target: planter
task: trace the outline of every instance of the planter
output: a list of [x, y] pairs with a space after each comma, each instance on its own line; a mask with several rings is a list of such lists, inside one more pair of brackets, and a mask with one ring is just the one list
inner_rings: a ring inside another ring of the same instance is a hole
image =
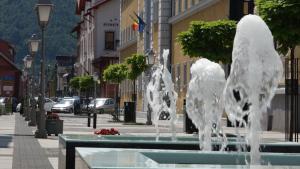
[[46, 122], [46, 127], [47, 133], [48, 135], [55, 134], [55, 136], [58, 136], [58, 134], [62, 134], [63, 132], [63, 120], [49, 119], [47, 119]]

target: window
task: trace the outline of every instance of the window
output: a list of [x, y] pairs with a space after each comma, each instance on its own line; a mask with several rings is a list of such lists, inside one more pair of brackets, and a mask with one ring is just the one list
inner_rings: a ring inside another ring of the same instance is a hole
[[108, 50], [114, 50], [114, 44], [115, 46], [114, 41], [114, 32], [105, 32], [105, 49]]
[[188, 6], [188, 0], [185, 0], [184, 3], [184, 10], [187, 10]]
[[195, 0], [191, 0], [191, 6], [192, 8], [195, 3]]

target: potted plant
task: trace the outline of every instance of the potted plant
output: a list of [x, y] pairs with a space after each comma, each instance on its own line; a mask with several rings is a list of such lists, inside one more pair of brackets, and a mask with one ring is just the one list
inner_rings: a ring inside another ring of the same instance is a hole
[[60, 120], [59, 115], [55, 113], [49, 112], [51, 113], [47, 113], [46, 123], [46, 127], [47, 133], [50, 137], [51, 134], [55, 134], [55, 136], [58, 136], [58, 134], [62, 134], [63, 132], [63, 120]]

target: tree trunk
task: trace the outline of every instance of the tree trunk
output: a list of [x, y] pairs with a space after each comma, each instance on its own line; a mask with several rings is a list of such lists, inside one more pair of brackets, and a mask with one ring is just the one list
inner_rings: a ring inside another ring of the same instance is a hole
[[136, 80], [133, 80], [133, 97], [132, 99], [135, 103], [136, 101]]

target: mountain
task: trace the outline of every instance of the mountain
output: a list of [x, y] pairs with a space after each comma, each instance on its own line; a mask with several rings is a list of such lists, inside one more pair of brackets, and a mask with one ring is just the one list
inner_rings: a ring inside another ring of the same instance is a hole
[[[35, 32], [40, 38], [41, 36], [40, 29], [38, 25], [37, 15], [34, 7], [38, 0], [0, 0], [0, 38], [8, 41], [14, 45], [16, 49], [16, 62], [19, 67], [23, 65], [22, 60], [28, 53], [27, 45], [27, 41], [31, 36]], [[45, 39], [47, 64], [49, 63], [53, 63], [56, 55], [76, 55], [76, 40], [75, 36], [70, 33], [72, 29], [76, 24], [79, 20], [79, 17], [75, 15], [75, 0], [51, 0], [54, 5], [54, 9], [45, 34]], [[39, 63], [38, 59], [36, 59], [36, 63]]]

